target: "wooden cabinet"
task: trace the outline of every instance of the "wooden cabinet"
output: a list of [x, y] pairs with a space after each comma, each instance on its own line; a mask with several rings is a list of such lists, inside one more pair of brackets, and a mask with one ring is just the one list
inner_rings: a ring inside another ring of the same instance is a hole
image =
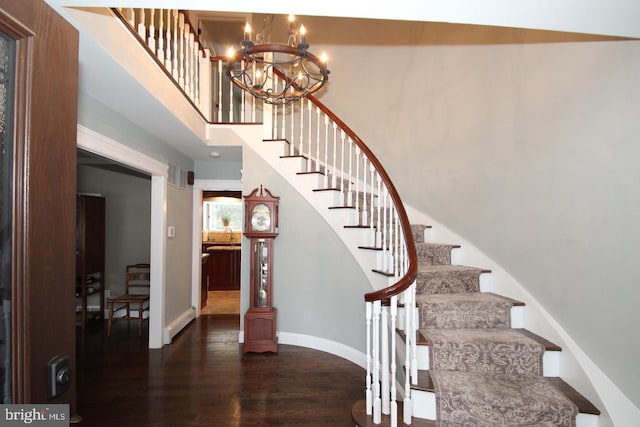
[[240, 256], [241, 252], [239, 248], [222, 248], [215, 246], [208, 249], [209, 258], [208, 262], [209, 266], [209, 286], [208, 290], [212, 291], [217, 290], [240, 290]]
[[209, 284], [209, 254], [204, 252], [201, 256], [201, 295], [200, 308], [202, 309], [206, 306], [208, 294], [207, 295]]
[[76, 202], [76, 309], [78, 316], [78, 323], [84, 327], [88, 321], [93, 319], [104, 321], [105, 287], [105, 201], [104, 197], [85, 195], [78, 195]]

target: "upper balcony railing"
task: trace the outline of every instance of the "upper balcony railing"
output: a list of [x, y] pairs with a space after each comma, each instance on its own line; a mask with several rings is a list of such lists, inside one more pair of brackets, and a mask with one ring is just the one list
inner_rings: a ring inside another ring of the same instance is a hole
[[[185, 11], [175, 10], [118, 8], [113, 10], [206, 120], [211, 123], [263, 123], [264, 140], [283, 140], [288, 142], [288, 152], [283, 155], [303, 158], [305, 172], [324, 176], [320, 190], [331, 190], [339, 194], [333, 208], [344, 208], [354, 213], [345, 227], [363, 229], [366, 239], [361, 248], [378, 253], [372, 270], [387, 278], [389, 286], [365, 295], [366, 329], [366, 412], [372, 415], [375, 425], [380, 423], [382, 413], [390, 415], [394, 426], [397, 412], [396, 393], [397, 378], [404, 376], [404, 422], [410, 424], [412, 415], [410, 382], [417, 381], [416, 348], [415, 280], [417, 273], [417, 256], [411, 228], [402, 202], [390, 178], [376, 156], [348, 126], [313, 96], [285, 105], [275, 106], [264, 104], [232, 84], [226, 74], [226, 57], [211, 57], [209, 49], [204, 49]], [[405, 344], [401, 349], [396, 343], [396, 328], [404, 330]], [[406, 374], [397, 370], [398, 363], [405, 368]], [[398, 354], [403, 360], [395, 361]]]

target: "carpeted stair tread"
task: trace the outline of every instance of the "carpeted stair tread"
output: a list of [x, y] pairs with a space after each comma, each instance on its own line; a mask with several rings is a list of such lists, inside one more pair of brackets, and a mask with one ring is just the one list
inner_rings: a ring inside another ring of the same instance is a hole
[[430, 371], [436, 393], [438, 426], [454, 426], [471, 425], [481, 427], [508, 426], [575, 426], [575, 418], [578, 412], [578, 407], [545, 378], [537, 375], [519, 375], [474, 373], [450, 371]]
[[514, 304], [514, 300], [490, 293], [471, 292], [473, 293], [425, 294], [415, 296], [419, 309], [420, 328], [482, 328], [511, 327], [511, 309]]
[[416, 282], [416, 291], [417, 295], [424, 294], [457, 293], [474, 292], [480, 292], [479, 282], [479, 278], [481, 274], [490, 272], [490, 270], [480, 268], [456, 265], [433, 265], [419, 264]]
[[447, 329], [438, 329], [429, 328], [420, 330], [429, 342], [430, 362], [432, 370], [440, 370], [491, 373], [502, 373], [522, 375], [542, 375], [542, 360], [545, 349], [543, 345], [520, 331], [508, 328]]
[[429, 265], [451, 265], [451, 250], [460, 247], [457, 245], [421, 242], [416, 244], [416, 249], [419, 262]]

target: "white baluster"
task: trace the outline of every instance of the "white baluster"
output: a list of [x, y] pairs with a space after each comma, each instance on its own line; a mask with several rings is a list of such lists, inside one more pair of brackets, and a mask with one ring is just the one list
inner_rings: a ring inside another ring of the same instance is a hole
[[193, 61], [193, 57], [194, 35], [188, 25], [185, 25], [185, 40], [186, 44], [185, 61], [185, 82], [186, 92], [189, 98], [193, 100], [193, 68], [194, 70]]
[[372, 302], [365, 302], [366, 320], [366, 377], [365, 381], [366, 385], [366, 411], [367, 415], [371, 415], [373, 411], [372, 384], [372, 362], [371, 343], [372, 333], [371, 329], [372, 309]]
[[295, 148], [295, 122], [294, 118], [295, 114], [295, 104], [291, 102], [290, 107], [290, 137], [291, 139], [290, 144], [294, 151], [294, 152], [290, 154], [294, 155], [297, 154]]
[[224, 64], [221, 58], [216, 60], [217, 66], [216, 71], [216, 75], [218, 83], [218, 93], [216, 103], [216, 121], [220, 122], [224, 122], [223, 113], [223, 70]]
[[345, 184], [344, 186], [345, 176], [344, 160], [345, 154], [345, 142], [346, 134], [344, 130], [341, 130], [341, 133], [340, 144], [341, 142], [340, 151], [340, 196], [341, 204], [344, 205], [345, 203]]
[[378, 196], [378, 202], [376, 206], [377, 213], [377, 217], [376, 224], [377, 222], [376, 233], [376, 242], [381, 242], [382, 235], [381, 218], [383, 214], [381, 210], [381, 204], [379, 198], [382, 197], [381, 188], [381, 178], [378, 172], [376, 170], [376, 184], [377, 186], [376, 193]]
[[375, 183], [374, 182], [375, 170], [373, 164], [370, 163], [370, 185], [371, 189], [370, 198], [369, 208], [370, 212], [369, 222], [370, 228], [369, 226], [370, 232], [370, 246], [375, 247], [375, 215], [374, 217], [375, 202], [374, 195], [375, 191], [374, 187]]
[[380, 355], [380, 324], [381, 302], [378, 300], [373, 303], [373, 381], [373, 394], [374, 398], [373, 405], [373, 419], [375, 424], [379, 424], [381, 421], [381, 407], [382, 405], [380, 393], [380, 363], [379, 359]]
[[194, 78], [193, 82], [194, 92], [194, 101], [197, 106], [200, 106], [200, 75], [201, 55], [199, 43], [195, 38], [194, 41]]
[[165, 67], [170, 73], [172, 69], [171, 51], [172, 41], [171, 20], [171, 16], [172, 10], [167, 8], [166, 21], [165, 47], [166, 46], [164, 55], [165, 61], [164, 60]]
[[404, 275], [405, 271], [401, 271], [401, 267], [399, 263], [400, 257], [401, 246], [400, 245], [400, 236], [399, 217], [397, 212], [394, 208], [393, 220], [394, 228], [394, 238], [392, 256], [392, 266], [394, 273], [394, 277], [398, 278], [402, 275]]
[[300, 117], [299, 144], [299, 152], [298, 150], [299, 155], [304, 155], [304, 148], [303, 144], [304, 138], [304, 98], [300, 98], [300, 106], [299, 113]]
[[329, 188], [328, 184], [329, 174], [328, 176], [329, 167], [328, 163], [329, 141], [329, 124], [330, 120], [328, 115], [325, 114], [324, 125], [325, 123], [325, 132], [324, 155], [324, 181], [323, 188]]
[[130, 28], [135, 29], [135, 12], [133, 8], [127, 8], [125, 9], [124, 10], [124, 15], [126, 19], [129, 24]]
[[178, 32], [179, 42], [178, 44], [179, 48], [178, 69], [179, 76], [178, 81], [180, 86], [184, 89], [185, 81], [185, 42], [186, 44], [185, 35], [185, 31], [184, 14], [178, 11]]
[[308, 122], [307, 120], [308, 132], [307, 154], [307, 164], [306, 171], [312, 171], [312, 159], [311, 155], [312, 151], [312, 105], [311, 101], [307, 100]]
[[155, 34], [155, 26], [154, 22], [155, 16], [155, 9], [151, 7], [150, 12], [150, 19], [149, 30], [148, 34], [147, 43], [149, 47], [152, 52], [155, 52], [156, 43]]
[[159, 22], [158, 29], [157, 50], [156, 55], [161, 63], [164, 64], [165, 58], [165, 44], [164, 21], [164, 9], [159, 9]]
[[390, 396], [389, 357], [389, 307], [384, 306], [381, 310], [380, 335], [380, 364], [381, 374], [380, 378], [381, 390], [381, 410], [383, 414], [388, 415], [390, 411]]
[[381, 236], [382, 250], [382, 259], [383, 257], [382, 271], [388, 272], [389, 243], [388, 238], [389, 238], [388, 231], [389, 233], [388, 226], [387, 209], [388, 195], [387, 188], [388, 187], [384, 186], [382, 193], [383, 204], [381, 213], [383, 214], [381, 231], [379, 231]]
[[397, 303], [398, 297], [392, 295], [390, 303], [390, 320], [391, 342], [391, 348], [390, 353], [391, 357], [390, 374], [391, 383], [390, 404], [390, 413], [391, 427], [397, 427], [397, 392], [396, 381], [395, 381], [397, 369], [396, 356], [396, 334], [395, 332], [396, 328], [398, 307]]
[[315, 172], [320, 172], [320, 130], [321, 126], [320, 121], [320, 116], [321, 112], [320, 108], [316, 107], [316, 145], [315, 168]]
[[139, 15], [139, 20], [137, 30], [139, 36], [144, 40], [146, 39], [145, 15], [145, 10], [146, 9], [142, 8], [138, 10], [140, 11]]
[[[286, 105], [287, 104], [283, 105], [282, 114], [281, 121], [282, 119], [281, 129], [281, 133], [280, 138], [283, 139], [287, 139], [286, 136]], [[291, 146], [289, 145], [288, 155], [291, 155]]]
[[338, 124], [334, 123], [333, 138], [333, 166], [331, 172], [331, 188], [337, 188], [337, 147], [338, 143], [337, 136], [337, 125]]
[[367, 179], [368, 173], [367, 166], [368, 160], [365, 154], [362, 152], [363, 166], [362, 164], [363, 174], [363, 190], [362, 213], [362, 223], [361, 225], [365, 226], [369, 225], [368, 211], [367, 204]]
[[173, 39], [172, 58], [172, 74], [174, 78], [179, 81], [179, 29], [178, 25], [179, 21], [179, 14], [178, 10], [173, 9], [173, 34], [172, 41]]
[[357, 225], [362, 225], [362, 217], [360, 213], [360, 147], [356, 144], [355, 151], [356, 168], [355, 181], [356, 186], [355, 191], [355, 211], [358, 216], [358, 220]]
[[348, 197], [347, 206], [354, 206], [353, 181], [353, 141], [350, 136], [348, 139], [348, 145], [349, 149], [348, 151], [349, 155], [348, 176]]
[[210, 53], [209, 49], [204, 49], [203, 54], [205, 55], [201, 58], [200, 71], [200, 76], [199, 83], [200, 81], [199, 89], [201, 109], [205, 115], [205, 116], [208, 121], [212, 121], [211, 110], [211, 86], [212, 78], [211, 74], [212, 70]]

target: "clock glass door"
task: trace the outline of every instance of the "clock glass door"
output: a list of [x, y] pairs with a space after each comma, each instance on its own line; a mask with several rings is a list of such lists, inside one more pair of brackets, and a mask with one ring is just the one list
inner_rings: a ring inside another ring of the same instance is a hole
[[256, 263], [255, 268], [255, 280], [256, 282], [254, 287], [256, 294], [254, 296], [255, 306], [259, 308], [268, 308], [268, 299], [269, 295], [268, 280], [269, 267], [268, 263], [269, 255], [269, 246], [264, 239], [259, 239], [256, 243], [256, 254], [255, 259]]

